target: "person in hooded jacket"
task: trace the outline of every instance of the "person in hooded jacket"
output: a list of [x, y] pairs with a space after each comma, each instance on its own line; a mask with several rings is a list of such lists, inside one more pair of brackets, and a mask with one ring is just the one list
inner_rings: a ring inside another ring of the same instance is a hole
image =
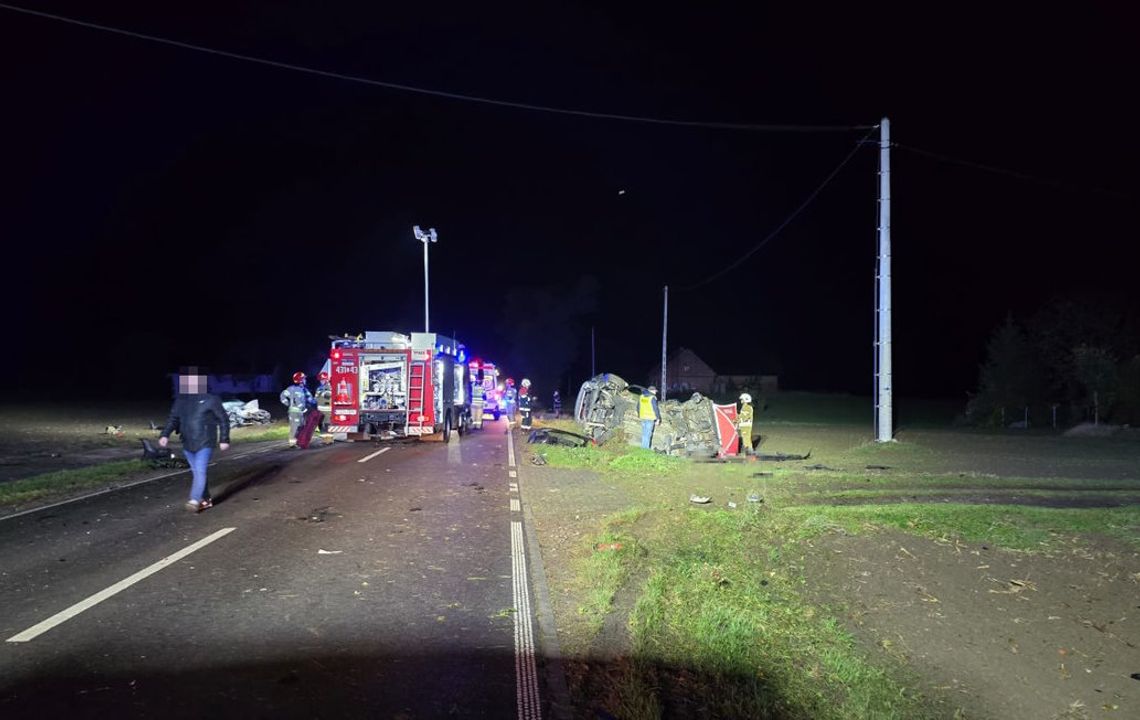
[[207, 470], [214, 447], [224, 451], [229, 449], [229, 419], [218, 396], [207, 393], [207, 377], [192, 368], [179, 375], [179, 391], [159, 439], [159, 446], [166, 448], [172, 433], [177, 432], [182, 437], [183, 453], [191, 467], [192, 479], [190, 496], [185, 508], [192, 512], [199, 512], [213, 506], [207, 484]]

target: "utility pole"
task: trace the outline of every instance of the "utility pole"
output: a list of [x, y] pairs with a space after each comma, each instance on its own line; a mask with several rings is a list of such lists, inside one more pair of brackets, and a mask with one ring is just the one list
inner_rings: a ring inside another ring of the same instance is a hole
[[429, 317], [429, 284], [428, 261], [428, 244], [437, 242], [437, 234], [435, 228], [430, 228], [425, 234], [417, 224], [413, 229], [415, 238], [424, 244], [424, 284], [425, 300], [424, 304], [425, 320], [425, 333], [430, 332]]
[[668, 317], [668, 286], [664, 286], [663, 332], [662, 333], [661, 377], [660, 398], [663, 402], [666, 398], [666, 366], [667, 360], [666, 356]]
[[595, 353], [596, 346], [595, 343], [595, 329], [593, 325], [591, 328], [591, 373], [590, 377], [592, 378], [596, 376]]
[[876, 442], [889, 442], [893, 440], [892, 346], [892, 303], [891, 280], [890, 209], [890, 139], [889, 118], [883, 117], [880, 126], [879, 214], [879, 243], [877, 269], [876, 360]]

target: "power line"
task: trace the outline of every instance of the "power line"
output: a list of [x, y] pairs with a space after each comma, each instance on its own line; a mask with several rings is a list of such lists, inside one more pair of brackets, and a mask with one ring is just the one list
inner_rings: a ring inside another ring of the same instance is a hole
[[1004, 168], [957, 158], [911, 146], [892, 142], [891, 146], [925, 157], [942, 162], [980, 170], [1013, 178], [1032, 183], [1053, 187], [1057, 189], [1096, 193], [1121, 199], [1129, 199], [1128, 195], [1124, 193], [1094, 186], [1080, 186]]
[[525, 103], [444, 91], [384, 81], [223, 50], [82, 20], [1, 3], [0, 9], [155, 43], [265, 66], [409, 93], [466, 102], [516, 109], [579, 117], [683, 127], [766, 132], [843, 132], [867, 129], [867, 125], [817, 125], [763, 124], [686, 120], [590, 111]]
[[742, 256], [728, 266], [699, 282], [691, 285], [675, 288], [682, 291], [693, 290], [704, 286], [738, 267], [761, 249], [772, 240], [810, 205], [811, 203], [851, 160], [866, 142], [867, 138], [879, 127], [874, 125], [854, 146], [844, 158], [788, 217], [771, 232]]

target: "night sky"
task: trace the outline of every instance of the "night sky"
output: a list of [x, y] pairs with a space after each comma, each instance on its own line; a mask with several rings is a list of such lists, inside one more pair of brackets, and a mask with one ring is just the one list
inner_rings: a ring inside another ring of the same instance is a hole
[[[422, 246], [412, 238], [412, 224], [436, 227], [441, 240], [431, 248], [433, 330], [451, 332], [517, 376], [550, 374], [533, 349], [555, 353], [562, 383], [583, 380], [589, 369], [589, 326], [596, 326], [599, 367], [641, 382], [660, 355], [661, 286], [671, 285], [669, 345], [691, 347], [721, 373], [779, 373], [783, 387], [871, 393], [878, 146], [866, 144], [798, 218], [740, 267], [696, 291], [680, 291], [730, 265], [786, 219], [867, 133], [738, 131], [575, 117], [429, 97], [253, 64], [0, 10], [0, 225], [5, 251], [3, 370], [12, 394], [134, 396], [164, 390], [162, 376], [182, 364], [205, 364], [215, 371], [314, 370], [331, 334], [371, 329], [422, 330]], [[888, 115], [895, 142], [951, 158], [1014, 171], [1000, 174], [895, 148], [892, 156], [896, 394], [960, 398], [975, 383], [987, 336], [1008, 312], [1023, 318], [1054, 298], [1102, 294], [1139, 313], [1136, 201], [1140, 196], [1135, 19], [1119, 3], [1087, 2], [1068, 7], [846, 3], [837, 8], [710, 4], [689, 11], [562, 3], [498, 12], [485, 3], [426, 8], [426, 3], [90, 3], [29, 1], [26, 7], [179, 41], [382, 81], [523, 103], [647, 117], [776, 125], [871, 126]], [[526, 351], [510, 339], [512, 321], [540, 329]], [[573, 338], [543, 349], [547, 320]]]

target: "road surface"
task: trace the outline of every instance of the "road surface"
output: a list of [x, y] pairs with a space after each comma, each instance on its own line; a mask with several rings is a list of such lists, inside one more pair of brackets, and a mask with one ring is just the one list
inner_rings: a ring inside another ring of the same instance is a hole
[[198, 515], [182, 510], [190, 479], [179, 475], [0, 521], [0, 639], [0, 717], [217, 717], [538, 718], [544, 715], [533, 651], [534, 628], [513, 459], [503, 421], [450, 443], [344, 444], [304, 452], [276, 448], [222, 461], [210, 470], [216, 507]]

